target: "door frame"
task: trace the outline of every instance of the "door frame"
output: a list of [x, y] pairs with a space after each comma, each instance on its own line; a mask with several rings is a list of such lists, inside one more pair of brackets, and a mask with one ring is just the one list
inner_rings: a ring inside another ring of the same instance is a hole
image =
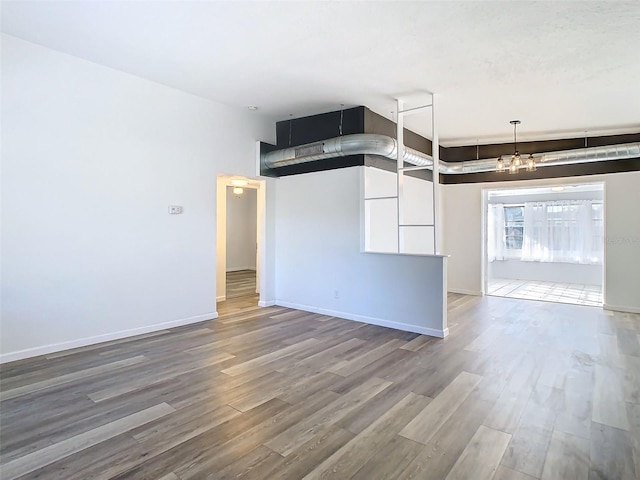
[[259, 305], [263, 306], [266, 302], [265, 294], [267, 290], [266, 259], [265, 238], [266, 234], [266, 184], [265, 180], [254, 179], [240, 175], [218, 174], [216, 181], [216, 302], [226, 301], [226, 278], [227, 210], [227, 187], [233, 186], [231, 182], [232, 178], [241, 178], [249, 181], [243, 188], [256, 190], [256, 219], [257, 223], [256, 234], [256, 291], [259, 295]]
[[603, 232], [605, 236], [605, 241], [603, 245], [601, 271], [601, 285], [603, 297], [603, 306], [606, 302], [606, 224], [607, 220], [606, 209], [606, 181], [599, 179], [592, 181], [566, 181], [574, 178], [570, 177], [552, 181], [538, 180], [534, 180], [521, 182], [516, 186], [511, 187], [506, 183], [502, 182], [498, 183], [494, 186], [488, 187], [482, 189], [482, 209], [481, 213], [482, 237], [482, 251], [481, 273], [482, 277], [481, 288], [482, 295], [488, 295], [489, 288], [488, 234], [488, 214], [489, 194], [494, 191], [505, 190], [531, 189], [589, 185], [600, 185], [602, 190], [603, 216]]

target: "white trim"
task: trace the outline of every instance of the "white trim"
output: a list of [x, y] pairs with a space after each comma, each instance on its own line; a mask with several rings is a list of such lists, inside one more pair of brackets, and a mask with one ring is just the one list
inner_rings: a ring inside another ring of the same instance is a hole
[[252, 267], [239, 267], [227, 268], [226, 270], [227, 274], [229, 272], [234, 272], [247, 270], [256, 272], [256, 267], [254, 266]]
[[147, 326], [104, 334], [60, 343], [41, 346], [13, 352], [0, 354], [0, 363], [11, 362], [28, 358], [87, 346], [153, 332], [160, 330], [187, 325], [213, 319], [218, 318], [218, 312], [211, 312], [205, 314]]
[[622, 306], [612, 305], [604, 303], [603, 307], [605, 310], [609, 310], [630, 313], [640, 313], [640, 307]]
[[[261, 306], [261, 302], [266, 303], [265, 299], [268, 291], [268, 280], [273, 278], [271, 268], [268, 267], [268, 255], [275, 255], [275, 251], [271, 247], [270, 240], [267, 236], [267, 204], [266, 200], [267, 190], [267, 183], [263, 180], [259, 180], [260, 188], [256, 191], [257, 203], [256, 207], [257, 221], [257, 231], [256, 274], [256, 291], [259, 295], [259, 306]], [[259, 175], [260, 152], [259, 142], [256, 142], [256, 160]]]
[[259, 301], [258, 304], [259, 307], [268, 307], [276, 305], [276, 301], [270, 300], [272, 301]]
[[216, 302], [221, 302], [226, 300], [226, 295], [222, 295], [224, 296], [220, 296], [216, 297]]
[[449, 288], [447, 293], [453, 293], [467, 295], [479, 296], [483, 296], [483, 294], [481, 291], [469, 290], [453, 288]]
[[275, 303], [276, 305], [319, 314], [332, 316], [374, 325], [386, 327], [398, 330], [422, 334], [440, 338], [446, 337], [449, 333], [449, 329], [440, 330], [431, 328], [397, 322], [371, 317], [349, 313], [320, 308], [312, 306], [298, 304], [284, 301], [276, 300]]

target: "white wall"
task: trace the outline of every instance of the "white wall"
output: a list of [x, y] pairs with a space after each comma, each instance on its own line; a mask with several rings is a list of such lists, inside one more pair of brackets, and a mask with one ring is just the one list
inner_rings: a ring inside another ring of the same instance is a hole
[[[247, 112], [239, 111], [133, 76], [3, 35], [2, 56], [2, 319], [1, 359], [5, 361], [189, 322], [215, 317], [215, 218], [217, 173], [255, 174], [255, 139], [272, 141], [273, 124]], [[168, 204], [183, 205], [183, 215], [167, 215]]]
[[483, 222], [482, 201], [482, 190], [486, 188], [513, 188], [517, 187], [601, 182], [605, 183], [605, 268], [604, 289], [605, 305], [629, 311], [640, 311], [640, 216], [637, 211], [640, 204], [640, 171], [571, 178], [474, 184], [443, 185], [444, 253], [450, 254], [448, 276], [450, 291], [480, 294], [482, 286], [482, 226]]
[[640, 205], [640, 171], [631, 173], [610, 175], [606, 182], [605, 193], [605, 307], [630, 311], [640, 313], [640, 214], [638, 210]]
[[593, 285], [601, 286], [603, 278], [603, 266], [599, 265], [568, 263], [552, 262], [521, 261], [516, 259], [509, 259], [500, 261], [498, 260], [488, 263], [488, 279], [497, 278], [526, 280]]
[[243, 188], [243, 194], [239, 195], [233, 194], [233, 187], [226, 187], [227, 192], [226, 239], [227, 246], [226, 253], [226, 271], [251, 270], [256, 270], [257, 210], [257, 197], [255, 189]]
[[440, 256], [395, 255], [360, 252], [361, 195], [359, 187], [364, 166], [280, 178], [277, 183], [276, 196], [276, 295], [278, 304], [413, 331], [441, 336], [446, 335], [446, 281], [443, 277], [446, 259]]

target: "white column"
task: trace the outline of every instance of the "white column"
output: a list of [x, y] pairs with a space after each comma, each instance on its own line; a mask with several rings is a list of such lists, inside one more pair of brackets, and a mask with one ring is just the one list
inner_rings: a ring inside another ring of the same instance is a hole
[[404, 175], [403, 170], [404, 164], [403, 160], [404, 148], [403, 132], [404, 132], [403, 122], [404, 114], [402, 114], [404, 103], [401, 99], [397, 99], [397, 131], [396, 135], [397, 145], [397, 221], [398, 243], [398, 254], [402, 251], [403, 240], [402, 235], [402, 230], [400, 227], [404, 222], [404, 217], [403, 213], [404, 207], [404, 198], [403, 194], [404, 180]]
[[440, 190], [439, 175], [439, 142], [438, 131], [436, 125], [436, 117], [435, 94], [432, 93], [432, 104], [431, 108], [432, 116], [432, 146], [433, 168], [433, 208], [434, 230], [434, 253], [440, 253], [440, 242], [439, 238], [441, 233], [440, 212], [440, 207], [439, 194]]

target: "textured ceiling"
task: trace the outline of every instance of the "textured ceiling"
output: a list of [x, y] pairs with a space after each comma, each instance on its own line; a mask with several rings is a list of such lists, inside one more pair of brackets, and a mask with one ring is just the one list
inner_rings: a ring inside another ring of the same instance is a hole
[[[2, 1], [2, 28], [5, 33], [235, 107], [260, 106], [256, 114], [278, 120], [339, 109], [341, 104], [347, 106], [364, 105], [390, 118], [396, 96], [406, 97], [408, 107], [426, 102], [425, 90], [436, 92], [436, 112], [441, 141], [446, 145], [509, 140], [512, 134], [509, 119], [523, 120], [517, 134], [522, 140], [539, 139], [640, 131], [640, 2], [302, 2], [72, 1]], [[409, 127], [424, 133], [430, 129], [430, 118], [425, 114], [410, 118]]]

